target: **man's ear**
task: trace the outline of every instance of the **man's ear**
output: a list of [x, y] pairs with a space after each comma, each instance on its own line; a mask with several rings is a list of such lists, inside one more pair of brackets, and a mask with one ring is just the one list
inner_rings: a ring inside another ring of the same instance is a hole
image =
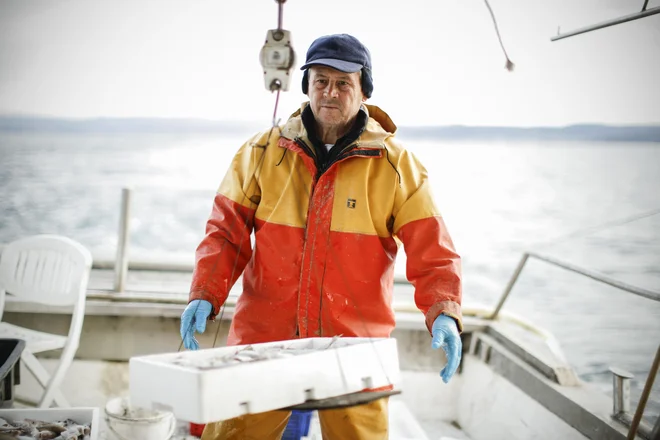
[[309, 69], [306, 69], [303, 74], [302, 83], [302, 90], [303, 94], [308, 95], [309, 87], [309, 73], [308, 75]]

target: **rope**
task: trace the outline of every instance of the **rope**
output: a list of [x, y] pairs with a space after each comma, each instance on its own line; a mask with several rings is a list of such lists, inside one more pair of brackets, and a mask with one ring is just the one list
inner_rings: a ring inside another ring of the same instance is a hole
[[502, 50], [506, 58], [506, 62], [505, 67], [508, 71], [514, 71], [515, 65], [509, 58], [503, 43], [495, 16], [491, 7], [488, 0], [484, 0], [485, 3], [489, 11], [496, 33]]
[[579, 238], [614, 227], [621, 226], [646, 218], [660, 214], [660, 207], [652, 210], [637, 214], [631, 216], [594, 226], [577, 230], [563, 236], [535, 245], [540, 247], [556, 245], [557, 244], [572, 239]]

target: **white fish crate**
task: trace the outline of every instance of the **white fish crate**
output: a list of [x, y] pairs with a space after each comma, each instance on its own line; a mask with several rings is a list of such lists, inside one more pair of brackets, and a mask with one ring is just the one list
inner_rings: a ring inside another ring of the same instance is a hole
[[312, 338], [208, 349], [132, 357], [129, 362], [130, 399], [134, 407], [165, 409], [173, 412], [178, 419], [201, 424], [224, 420], [246, 414], [281, 409], [311, 400], [324, 399], [391, 385], [396, 390], [400, 381], [400, 373], [396, 340], [392, 338], [351, 338]]
[[100, 440], [100, 428], [99, 409], [95, 407], [73, 407], [71, 408], [16, 408], [0, 409], [0, 417], [10, 423], [28, 419], [47, 423], [62, 422], [70, 419], [80, 425], [90, 424], [91, 430], [88, 438], [91, 440]]

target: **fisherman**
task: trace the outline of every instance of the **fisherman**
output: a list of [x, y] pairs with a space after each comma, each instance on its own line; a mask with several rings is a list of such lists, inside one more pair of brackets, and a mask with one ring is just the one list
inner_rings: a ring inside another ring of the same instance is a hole
[[[238, 298], [227, 342], [228, 346], [313, 337], [389, 337], [396, 324], [392, 304], [395, 258], [401, 242], [407, 255], [407, 278], [415, 288], [414, 301], [425, 317], [433, 349], [443, 348], [448, 360], [440, 375], [446, 384], [458, 368], [461, 356], [461, 278], [460, 259], [434, 200], [424, 166], [393, 137], [397, 127], [383, 110], [366, 102], [374, 92], [370, 51], [352, 35], [340, 34], [316, 38], [307, 51], [301, 90], [310, 98], [283, 125], [254, 136], [239, 148], [215, 196], [205, 235], [198, 248], [188, 304], [181, 317], [181, 334], [185, 348], [193, 350], [200, 348], [193, 332], [204, 333], [207, 320], [216, 318], [238, 276], [243, 275], [243, 292]], [[346, 408], [318, 411], [324, 439], [388, 439], [388, 398]], [[281, 410], [249, 415], [206, 425], [202, 440], [237, 439], [280, 439], [291, 413]], [[250, 242], [254, 231], [254, 249]]]

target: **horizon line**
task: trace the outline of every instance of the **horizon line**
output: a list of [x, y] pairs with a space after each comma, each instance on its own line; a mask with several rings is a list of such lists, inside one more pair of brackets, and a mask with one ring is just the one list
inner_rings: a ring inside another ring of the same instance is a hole
[[[8, 119], [12, 118], [19, 119], [46, 120], [79, 123], [109, 120], [122, 121], [190, 121], [223, 124], [264, 125], [262, 121], [254, 120], [217, 119], [207, 117], [185, 116], [88, 116], [84, 117], [70, 116], [58, 116], [39, 114], [17, 113], [6, 113], [0, 112], [0, 119]], [[625, 128], [651, 128], [660, 127], [660, 121], [656, 122], [617, 123], [599, 122], [579, 122], [557, 125], [473, 125], [456, 123], [444, 124], [398, 124], [397, 128], [436, 128], [440, 127], [481, 128], [502, 128], [525, 129], [535, 128], [550, 129], [556, 129], [587, 126], [596, 127]]]

